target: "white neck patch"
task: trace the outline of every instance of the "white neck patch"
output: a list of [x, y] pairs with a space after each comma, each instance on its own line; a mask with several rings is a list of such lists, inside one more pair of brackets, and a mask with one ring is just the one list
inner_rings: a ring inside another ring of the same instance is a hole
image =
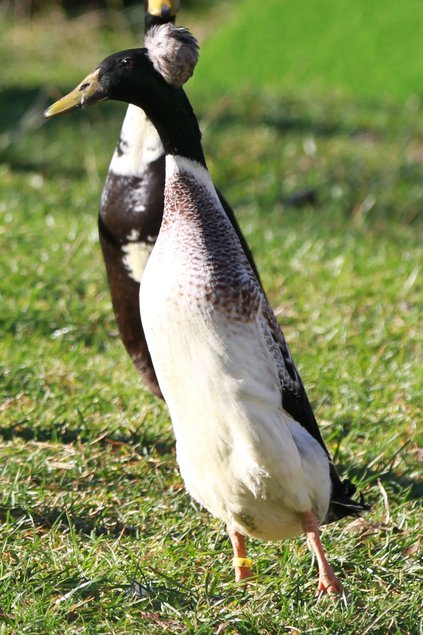
[[185, 173], [193, 176], [197, 182], [198, 182], [209, 191], [215, 195], [216, 199], [218, 199], [210, 174], [206, 168], [196, 161], [188, 158], [177, 155], [166, 155], [166, 182], [176, 175]]
[[153, 248], [153, 245], [145, 242], [128, 242], [122, 246], [123, 255], [122, 260], [124, 266], [130, 278], [132, 278], [135, 282], [140, 283], [143, 275], [144, 270]]
[[121, 130], [119, 144], [113, 155], [109, 170], [115, 174], [129, 177], [134, 176], [141, 177], [149, 165], [165, 153], [159, 135], [154, 127], [141, 109], [133, 105], [129, 105]]

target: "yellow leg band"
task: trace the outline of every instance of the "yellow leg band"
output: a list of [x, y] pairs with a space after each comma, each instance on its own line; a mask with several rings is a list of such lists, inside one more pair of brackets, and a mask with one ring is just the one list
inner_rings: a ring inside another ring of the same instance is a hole
[[246, 557], [244, 558], [238, 557], [234, 557], [233, 560], [233, 566], [236, 568], [251, 568], [253, 564], [252, 559]]

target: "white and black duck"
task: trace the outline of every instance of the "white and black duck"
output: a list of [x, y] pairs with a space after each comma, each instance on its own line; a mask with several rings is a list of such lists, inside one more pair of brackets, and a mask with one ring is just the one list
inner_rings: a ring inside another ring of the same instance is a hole
[[[161, 393], [155, 374], [141, 322], [139, 300], [139, 288], [142, 275], [160, 229], [163, 214], [165, 174], [165, 154], [159, 135], [143, 110], [130, 103], [121, 129], [119, 141], [112, 158], [102, 194], [99, 215], [99, 234], [115, 316], [121, 338], [130, 356], [144, 381], [153, 393], [160, 397]], [[145, 12], [145, 33], [152, 27], [174, 21], [181, 4], [178, 0], [144, 0]], [[229, 205], [221, 198], [222, 203], [243, 245], [247, 256], [253, 268], [257, 272], [251, 253]]]
[[275, 316], [216, 193], [205, 163], [198, 122], [181, 86], [192, 73], [197, 59], [198, 44], [188, 31], [168, 24], [151, 30], [142, 49], [132, 49], [108, 57], [77, 88], [46, 111], [47, 118], [109, 98], [132, 103], [142, 108], [160, 135], [166, 157], [164, 216], [141, 282], [141, 303], [142, 321], [158, 381], [172, 419], [176, 437], [178, 463], [189, 493], [212, 513], [226, 523], [233, 547], [236, 579], [251, 577], [251, 561], [246, 557], [244, 536], [273, 541], [294, 536], [304, 531], [317, 556], [319, 571], [319, 590], [337, 594], [342, 588], [326, 559], [320, 542], [318, 525], [366, 510], [365, 503], [351, 498], [356, 488], [348, 481], [341, 482], [322, 439], [303, 386]]

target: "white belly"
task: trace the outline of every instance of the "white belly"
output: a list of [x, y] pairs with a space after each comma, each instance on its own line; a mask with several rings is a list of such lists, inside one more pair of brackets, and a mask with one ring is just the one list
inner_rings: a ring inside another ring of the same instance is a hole
[[322, 519], [328, 508], [330, 493], [329, 469], [326, 454], [316, 441], [282, 409], [279, 381], [275, 367], [262, 335], [259, 322], [237, 322], [195, 299], [195, 294], [177, 294], [179, 277], [177, 261], [171, 267], [163, 266], [163, 258], [156, 258], [153, 251], [141, 284], [141, 315], [147, 341], [160, 386], [170, 412], [177, 443], [177, 457], [183, 479], [190, 494], [214, 515], [244, 534], [263, 539], [279, 539], [301, 533], [300, 512], [312, 510]]

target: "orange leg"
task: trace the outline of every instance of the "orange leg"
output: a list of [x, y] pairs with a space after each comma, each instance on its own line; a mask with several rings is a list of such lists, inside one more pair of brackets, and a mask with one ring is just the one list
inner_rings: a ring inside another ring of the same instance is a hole
[[246, 556], [245, 539], [243, 535], [236, 531], [231, 529], [228, 529], [229, 536], [232, 544], [234, 555], [235, 581], [240, 581], [254, 576], [251, 568], [252, 564], [251, 560]]
[[315, 552], [319, 570], [319, 575], [318, 594], [327, 592], [329, 594], [337, 594], [342, 593], [343, 588], [341, 583], [336, 577], [332, 568], [326, 559], [320, 539], [318, 525], [314, 515], [312, 511], [301, 514], [303, 528], [306, 533], [308, 542]]

